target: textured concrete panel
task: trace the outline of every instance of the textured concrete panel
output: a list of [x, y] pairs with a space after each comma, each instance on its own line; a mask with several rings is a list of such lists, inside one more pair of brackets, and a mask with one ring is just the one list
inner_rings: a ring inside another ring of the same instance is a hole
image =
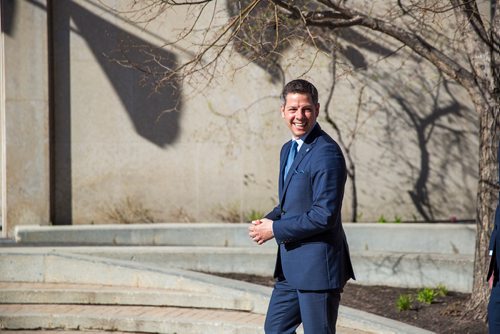
[[[3, 35], [3, 54], [5, 65], [3, 83], [5, 91], [2, 111], [2, 150], [5, 154], [1, 169], [5, 179], [2, 185], [4, 197], [3, 235], [9, 235], [16, 226], [26, 224], [49, 224], [49, 144], [48, 79], [47, 20], [46, 1], [37, 2], [17, 1], [12, 8], [9, 31]], [[29, 51], [24, 51], [28, 45]]]

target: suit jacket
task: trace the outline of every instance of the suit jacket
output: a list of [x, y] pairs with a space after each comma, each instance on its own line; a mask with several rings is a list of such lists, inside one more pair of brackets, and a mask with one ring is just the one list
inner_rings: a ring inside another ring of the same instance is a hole
[[[489, 249], [492, 254], [490, 261], [490, 264], [487, 276], [487, 281], [489, 280], [492, 274], [494, 274], [494, 284], [495, 286], [499, 279], [500, 250], [500, 196], [499, 192], [499, 198], [495, 215], [495, 219], [494, 226], [490, 240]], [[498, 181], [500, 185], [500, 144], [499, 146], [497, 156], [498, 161], [499, 179]]]
[[284, 277], [293, 288], [305, 290], [341, 289], [350, 278], [354, 279], [354, 275], [345, 234], [341, 222], [341, 209], [347, 172], [344, 157], [338, 144], [316, 124], [306, 138], [295, 158], [285, 181], [282, 180], [288, 153], [291, 146], [291, 140], [282, 147], [280, 158], [279, 189], [279, 205], [265, 217], [274, 221], [273, 226], [274, 235], [279, 247], [274, 276], [278, 278]]
[[495, 217], [494, 228], [491, 235], [489, 249], [492, 254], [491, 258], [488, 272], [487, 277], [487, 281], [489, 280], [492, 274], [494, 274], [494, 281], [493, 285], [496, 285], [499, 279], [500, 250], [500, 233], [498, 233], [500, 222], [500, 203], [499, 203], [496, 210]]

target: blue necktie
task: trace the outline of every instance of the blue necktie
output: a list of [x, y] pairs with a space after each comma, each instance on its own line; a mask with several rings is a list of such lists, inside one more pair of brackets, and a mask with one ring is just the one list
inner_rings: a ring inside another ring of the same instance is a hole
[[298, 145], [296, 141], [292, 141], [292, 144], [288, 155], [287, 162], [285, 167], [284, 178], [285, 179], [296, 155]]

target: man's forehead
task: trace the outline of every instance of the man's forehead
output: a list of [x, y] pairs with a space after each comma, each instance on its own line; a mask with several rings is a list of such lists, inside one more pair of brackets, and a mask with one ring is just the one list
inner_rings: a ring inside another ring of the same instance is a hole
[[[301, 93], [291, 93], [287, 95], [285, 103], [286, 107], [307, 106], [314, 106], [314, 104], [310, 95], [309, 94]], [[296, 99], [297, 95], [301, 95], [305, 97], [307, 99], [300, 99], [300, 101], [297, 97]]]
[[[313, 104], [311, 95], [308, 93], [303, 93], [299, 92], [295, 93], [292, 92], [292, 93], [287, 94], [286, 99], [287, 102], [296, 102], [298, 97], [302, 97], [306, 98], [308, 103]], [[289, 101], [292, 100], [294, 101]]]

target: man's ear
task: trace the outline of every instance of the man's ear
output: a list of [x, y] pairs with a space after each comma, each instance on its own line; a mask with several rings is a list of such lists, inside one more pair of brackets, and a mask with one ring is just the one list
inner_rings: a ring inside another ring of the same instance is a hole
[[320, 103], [316, 104], [316, 117], [318, 117], [319, 112], [320, 108], [320, 104], [318, 104]]
[[282, 118], [285, 118], [285, 107], [283, 104], [280, 108], [280, 110]]

